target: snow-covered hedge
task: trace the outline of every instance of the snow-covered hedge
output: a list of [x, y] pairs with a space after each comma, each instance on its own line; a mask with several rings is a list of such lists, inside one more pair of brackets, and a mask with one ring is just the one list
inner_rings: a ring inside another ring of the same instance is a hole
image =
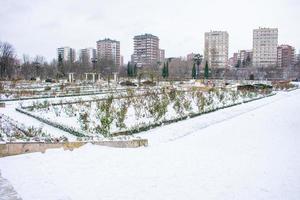
[[251, 92], [247, 91], [239, 91], [219, 88], [203, 89], [180, 90], [173, 88], [162, 88], [158, 89], [147, 90], [142, 93], [137, 93], [133, 90], [129, 89], [126, 95], [122, 95], [117, 97], [111, 96], [105, 99], [100, 99], [93, 101], [83, 101], [69, 104], [53, 105], [47, 103], [41, 106], [33, 106], [26, 110], [18, 110], [28, 114], [44, 122], [69, 132], [77, 136], [85, 136], [101, 134], [105, 137], [115, 135], [133, 133], [148, 129], [165, 123], [169, 123], [195, 116], [223, 108], [263, 97], [270, 94], [262, 91]]

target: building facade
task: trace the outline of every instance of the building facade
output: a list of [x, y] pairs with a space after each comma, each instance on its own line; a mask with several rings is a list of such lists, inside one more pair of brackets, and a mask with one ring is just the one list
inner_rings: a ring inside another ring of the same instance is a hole
[[104, 59], [112, 61], [117, 68], [120, 67], [120, 63], [121, 59], [120, 54], [120, 42], [115, 40], [107, 39], [103, 39], [105, 40], [101, 40], [97, 41], [97, 55], [98, 61], [102, 61], [100, 60]]
[[159, 49], [159, 60], [160, 62], [164, 62], [165, 58], [165, 50], [163, 49]]
[[209, 66], [213, 68], [218, 67], [226, 67], [228, 64], [228, 60], [229, 40], [229, 36], [227, 32], [225, 31], [211, 31], [205, 33], [205, 44], [204, 57], [205, 61], [207, 61]]
[[300, 50], [299, 52], [296, 56], [296, 64], [300, 64]]
[[91, 64], [96, 61], [97, 56], [96, 55], [96, 49], [95, 49], [91, 47], [89, 48], [81, 49], [79, 55], [79, 61], [83, 63], [86, 63]]
[[124, 66], [124, 56], [122, 54], [120, 57], [120, 66]]
[[193, 61], [194, 57], [196, 54], [194, 53], [190, 53], [188, 54], [187, 55], [187, 61]]
[[63, 62], [74, 62], [76, 59], [76, 53], [75, 49], [68, 47], [61, 47], [57, 49], [57, 54], [58, 58], [57, 56], [59, 63], [60, 61]]
[[289, 67], [294, 65], [296, 61], [295, 52], [295, 48], [289, 45], [281, 45], [277, 47], [277, 66], [280, 67]]
[[256, 67], [262, 67], [275, 66], [277, 62], [277, 56], [278, 36], [278, 29], [276, 28], [261, 28], [257, 29], [253, 29], [253, 66]]
[[159, 43], [159, 39], [158, 37], [151, 34], [146, 34], [142, 35], [139, 35], [134, 37], [134, 45], [133, 62], [137, 64], [138, 66], [151, 65], [156, 64], [160, 59]]
[[252, 63], [253, 58], [253, 54], [252, 50], [239, 50], [239, 51], [237, 55], [237, 61], [240, 65], [240, 67], [247, 67], [251, 65]]

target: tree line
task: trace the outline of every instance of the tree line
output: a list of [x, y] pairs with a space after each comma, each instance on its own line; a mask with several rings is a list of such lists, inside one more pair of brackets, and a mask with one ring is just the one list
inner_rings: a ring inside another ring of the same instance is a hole
[[74, 73], [77, 75], [81, 75], [85, 73], [100, 73], [103, 77], [110, 75], [114, 72], [118, 72], [119, 70], [124, 73], [119, 67], [117, 67], [113, 61], [108, 59], [102, 59], [96, 62], [88, 62], [82, 58], [78, 61], [64, 61], [60, 56], [58, 59], [54, 59], [50, 62], [46, 61], [45, 57], [38, 55], [34, 56], [33, 58], [27, 55], [23, 55], [21, 59], [18, 59], [14, 48], [9, 42], [0, 42], [0, 80], [25, 79], [29, 80], [38, 77], [42, 79], [51, 79], [66, 78], [69, 73]]
[[[75, 76], [90, 72], [99, 73], [105, 77], [110, 75], [114, 72], [119, 72], [119, 75], [125, 77], [137, 77], [141, 78], [147, 76], [152, 79], [160, 76], [165, 79], [170, 78], [192, 78], [196, 79], [196, 62], [183, 60], [176, 58], [172, 58], [168, 59], [164, 62], [158, 62], [152, 66], [143, 67], [141, 68], [137, 66], [137, 64], [128, 63], [127, 67], [117, 67], [112, 60], [102, 59], [96, 62], [88, 62], [87, 60], [81, 59], [78, 61], [65, 61], [60, 57], [49, 62], [46, 61], [45, 57], [38, 55], [32, 58], [27, 55], [23, 55], [21, 59], [17, 58], [14, 47], [10, 43], [0, 41], [0, 80], [24, 79], [29, 80], [38, 77], [42, 79], [53, 79], [66, 78], [69, 73], [75, 73]], [[205, 64], [205, 77], [208, 78], [209, 71], [208, 68], [208, 63]]]

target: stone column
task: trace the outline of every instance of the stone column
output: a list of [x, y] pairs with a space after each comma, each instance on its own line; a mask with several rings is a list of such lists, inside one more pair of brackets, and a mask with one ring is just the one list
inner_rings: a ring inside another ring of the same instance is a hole
[[95, 81], [95, 73], [92, 73], [92, 80], [94, 84]]
[[117, 82], [117, 73], [114, 73], [114, 81]]
[[72, 83], [74, 80], [74, 74], [73, 73], [69, 73], [68, 75], [69, 79], [69, 83], [70, 81]]

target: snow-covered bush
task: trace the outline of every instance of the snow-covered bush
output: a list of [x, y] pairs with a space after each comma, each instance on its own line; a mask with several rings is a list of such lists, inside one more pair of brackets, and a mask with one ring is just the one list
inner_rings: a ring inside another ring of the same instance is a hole
[[176, 92], [175, 94], [173, 108], [175, 110], [176, 114], [180, 116], [181, 118], [184, 114], [184, 107], [182, 101], [184, 96], [182, 95], [185, 95], [181, 92]]
[[126, 124], [124, 123], [128, 109], [128, 103], [125, 101], [120, 101], [119, 104], [118, 108], [117, 108], [115, 113], [116, 123], [116, 127], [120, 128], [118, 129], [122, 129], [126, 128]]
[[4, 89], [4, 84], [0, 82], [0, 91], [3, 91]]
[[159, 120], [165, 115], [167, 111], [167, 107], [169, 103], [169, 101], [167, 96], [165, 93], [161, 94], [158, 93], [158, 91], [153, 91], [155, 92], [151, 94], [151, 93], [146, 97], [147, 99], [147, 110], [150, 114], [149, 116], [154, 118], [155, 121]]
[[98, 121], [96, 128], [95, 126], [95, 131], [107, 137], [107, 135], [108, 137], [110, 132], [112, 121], [113, 123], [113, 109], [112, 105], [113, 101], [113, 96], [110, 96], [109, 98], [104, 101], [100, 102], [97, 104], [98, 108], [96, 116], [96, 118]]
[[89, 117], [88, 111], [86, 111], [82, 110], [79, 114], [79, 118], [78, 120], [80, 124], [82, 130], [87, 131], [89, 128], [89, 120], [90, 122]]
[[4, 115], [0, 114], [0, 141], [10, 142], [27, 141], [36, 141], [34, 142], [45, 141], [54, 142], [54, 141], [58, 142], [62, 139], [63, 139], [65, 142], [66, 138], [55, 138], [52, 137], [48, 134], [43, 131], [41, 127], [37, 128], [32, 126], [31, 127], [27, 127], [23, 124], [21, 124], [8, 117]]
[[194, 99], [196, 99], [196, 104], [198, 109], [198, 113], [201, 113], [205, 111], [205, 106], [206, 108], [207, 103], [206, 99], [202, 91], [199, 90], [195, 92], [196, 96], [195, 94]]

